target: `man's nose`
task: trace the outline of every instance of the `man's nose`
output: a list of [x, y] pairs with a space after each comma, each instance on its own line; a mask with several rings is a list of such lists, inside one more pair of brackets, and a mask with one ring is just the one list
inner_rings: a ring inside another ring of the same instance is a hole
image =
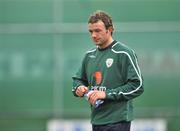
[[94, 32], [93, 31], [91, 35], [93, 38], [96, 37], [96, 33]]

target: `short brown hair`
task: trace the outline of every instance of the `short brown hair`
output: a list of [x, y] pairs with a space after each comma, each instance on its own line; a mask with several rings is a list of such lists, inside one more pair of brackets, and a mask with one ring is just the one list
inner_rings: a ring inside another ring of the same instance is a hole
[[89, 23], [93, 24], [94, 23], [98, 22], [100, 19], [104, 24], [106, 29], [109, 29], [107, 28], [112, 27], [113, 30], [113, 28], [112, 19], [110, 15], [107, 13], [103, 11], [99, 10], [98, 10], [91, 15], [90, 16], [88, 22]]

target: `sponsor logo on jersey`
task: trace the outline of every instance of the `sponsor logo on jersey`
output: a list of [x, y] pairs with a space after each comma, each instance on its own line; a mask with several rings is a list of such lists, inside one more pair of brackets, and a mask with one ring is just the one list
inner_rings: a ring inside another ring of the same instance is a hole
[[91, 90], [97, 90], [102, 91], [106, 91], [106, 87], [102, 86], [100, 86], [101, 82], [102, 84], [103, 76], [101, 71], [96, 71], [93, 76], [94, 76], [94, 77], [96, 84], [95, 86], [91, 86]]
[[104, 86], [91, 86], [90, 89], [93, 90], [106, 91], [106, 87]]
[[94, 74], [94, 77], [97, 85], [100, 85], [102, 81], [102, 73], [100, 71], [96, 71]]
[[106, 61], [106, 64], [107, 68], [111, 67], [113, 63], [114, 60], [112, 58], [108, 58]]

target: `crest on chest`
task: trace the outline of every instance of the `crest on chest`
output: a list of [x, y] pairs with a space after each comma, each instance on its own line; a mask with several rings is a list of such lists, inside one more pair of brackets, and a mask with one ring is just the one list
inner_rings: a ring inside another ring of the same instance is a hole
[[113, 63], [114, 60], [112, 58], [108, 58], [107, 60], [106, 58], [106, 64], [107, 68], [111, 67]]

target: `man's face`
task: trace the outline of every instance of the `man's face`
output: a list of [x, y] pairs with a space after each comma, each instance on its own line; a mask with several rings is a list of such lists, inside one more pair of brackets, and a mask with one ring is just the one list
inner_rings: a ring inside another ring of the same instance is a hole
[[93, 41], [94, 41], [95, 44], [101, 48], [101, 47], [105, 47], [108, 41], [108, 40], [111, 36], [111, 32], [105, 28], [105, 26], [103, 22], [101, 21], [99, 21], [95, 23], [89, 23], [88, 25], [89, 31]]

